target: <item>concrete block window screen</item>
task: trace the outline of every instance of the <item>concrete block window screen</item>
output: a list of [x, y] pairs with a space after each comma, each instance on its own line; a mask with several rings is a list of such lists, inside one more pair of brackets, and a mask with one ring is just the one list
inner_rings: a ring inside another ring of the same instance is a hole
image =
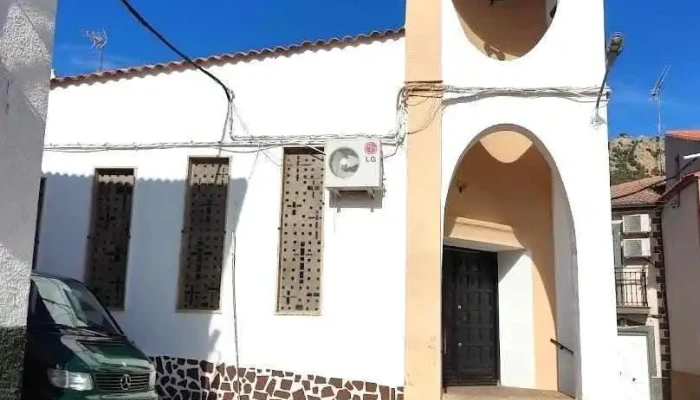
[[135, 179], [134, 169], [97, 169], [95, 173], [91, 214], [91, 226], [88, 240], [87, 283], [105, 305], [112, 309], [124, 309], [125, 290], [131, 219]]
[[226, 232], [226, 213], [229, 179], [229, 158], [190, 158], [186, 192], [185, 207], [181, 246], [178, 304], [178, 310], [210, 311], [220, 309], [220, 300], [221, 279], [224, 257], [224, 247]]
[[278, 291], [277, 312], [283, 314], [320, 314], [323, 237], [322, 233], [324, 202], [323, 178], [324, 174], [324, 154], [309, 148], [286, 148], [284, 154], [281, 227], [278, 281]]

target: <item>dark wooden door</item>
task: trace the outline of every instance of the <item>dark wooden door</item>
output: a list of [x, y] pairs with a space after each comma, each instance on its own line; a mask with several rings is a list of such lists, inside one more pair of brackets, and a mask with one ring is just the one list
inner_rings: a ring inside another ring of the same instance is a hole
[[443, 386], [486, 385], [495, 385], [498, 381], [498, 330], [497, 311], [498, 307], [497, 296], [497, 261], [496, 254], [445, 247], [443, 256]]

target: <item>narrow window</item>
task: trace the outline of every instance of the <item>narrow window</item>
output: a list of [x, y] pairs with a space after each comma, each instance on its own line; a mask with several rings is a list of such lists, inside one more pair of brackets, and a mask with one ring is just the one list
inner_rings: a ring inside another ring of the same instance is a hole
[[229, 179], [229, 160], [225, 158], [190, 158], [186, 192], [184, 221], [182, 236], [178, 301], [178, 310], [212, 311], [220, 309], [220, 294], [226, 230], [226, 215]]
[[286, 148], [284, 155], [280, 247], [279, 262], [277, 312], [285, 314], [320, 314], [322, 256], [323, 242], [322, 232], [324, 204], [323, 179], [324, 173], [324, 155], [313, 149], [307, 148]]
[[127, 269], [133, 194], [135, 181], [134, 169], [96, 169], [94, 180], [90, 234], [88, 238], [87, 283], [101, 301], [108, 307], [112, 309], [124, 309], [126, 275]]

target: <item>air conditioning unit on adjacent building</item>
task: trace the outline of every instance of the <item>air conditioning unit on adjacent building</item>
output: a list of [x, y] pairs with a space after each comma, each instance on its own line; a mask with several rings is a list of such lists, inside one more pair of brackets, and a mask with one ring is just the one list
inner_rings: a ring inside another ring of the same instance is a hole
[[365, 191], [371, 194], [382, 188], [382, 162], [381, 141], [377, 139], [360, 139], [342, 140], [329, 140], [325, 146], [325, 180], [324, 184], [327, 189], [334, 192], [351, 191]]
[[651, 242], [649, 238], [642, 238], [640, 239], [624, 239], [622, 242], [623, 252], [623, 256], [628, 259], [631, 258], [642, 258], [651, 257]]
[[638, 233], [647, 233], [651, 232], [651, 217], [647, 214], [637, 214], [635, 215], [626, 215], [622, 217], [623, 227], [623, 233], [627, 234]]

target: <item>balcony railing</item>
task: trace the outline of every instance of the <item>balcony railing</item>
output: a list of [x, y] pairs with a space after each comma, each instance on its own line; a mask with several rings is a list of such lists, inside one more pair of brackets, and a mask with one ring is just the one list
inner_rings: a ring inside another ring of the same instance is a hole
[[616, 285], [617, 307], [648, 307], [647, 288], [647, 274], [645, 270], [628, 270], [616, 269], [615, 273], [616, 281]]

